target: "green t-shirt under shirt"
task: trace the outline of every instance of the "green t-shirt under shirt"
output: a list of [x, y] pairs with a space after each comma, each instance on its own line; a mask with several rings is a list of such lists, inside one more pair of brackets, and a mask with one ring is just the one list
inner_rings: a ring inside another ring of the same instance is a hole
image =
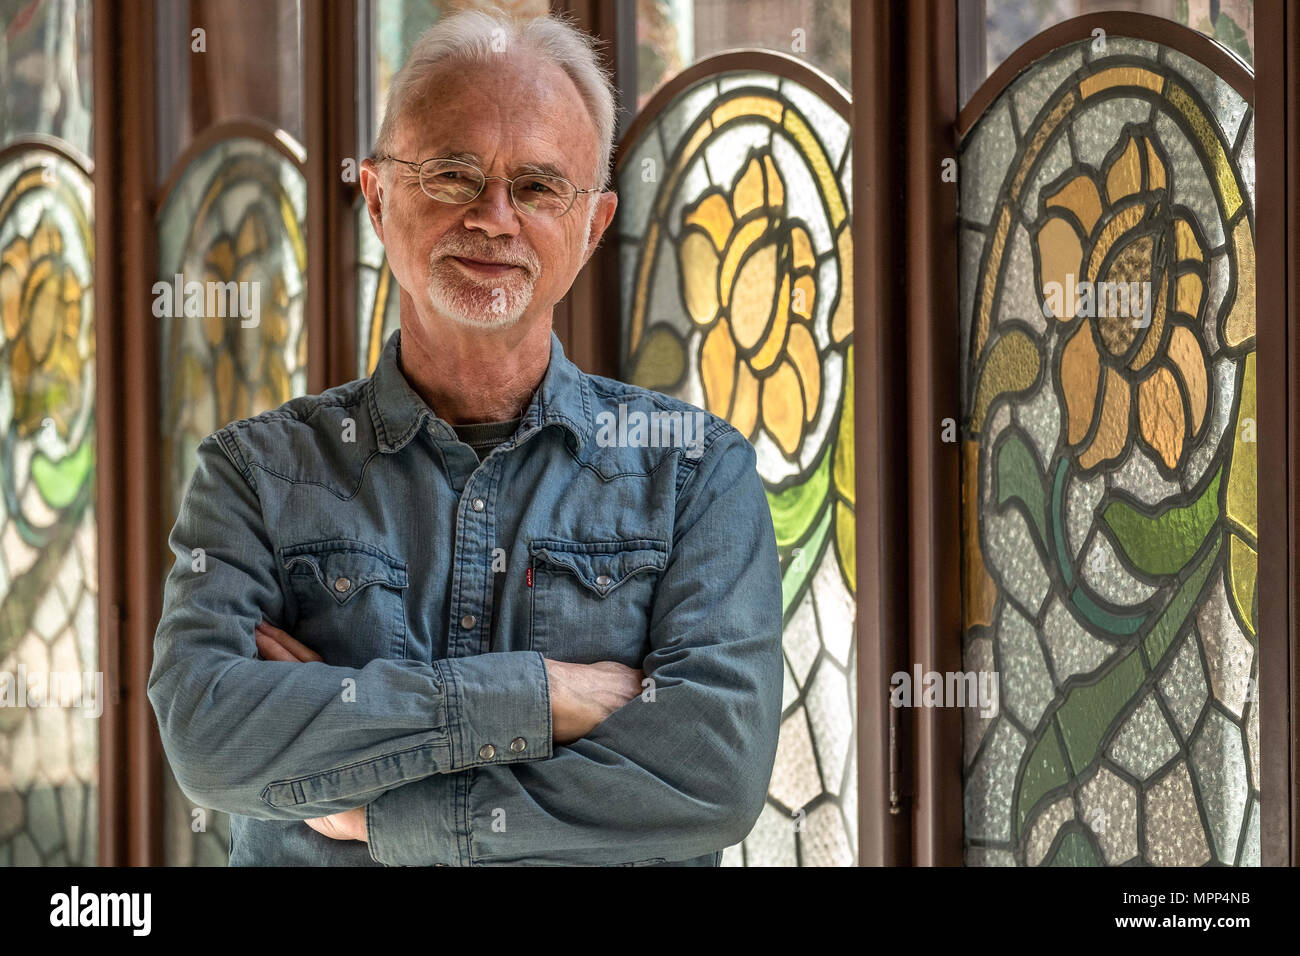
[[466, 424], [453, 426], [459, 440], [469, 445], [481, 461], [498, 445], [512, 437], [523, 419], [521, 417], [506, 421]]

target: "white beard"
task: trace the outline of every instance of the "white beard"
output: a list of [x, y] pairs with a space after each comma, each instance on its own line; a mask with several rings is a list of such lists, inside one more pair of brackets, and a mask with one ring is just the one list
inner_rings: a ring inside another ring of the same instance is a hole
[[[434, 309], [457, 324], [480, 329], [506, 329], [515, 325], [522, 317], [531, 303], [540, 266], [535, 255], [531, 256], [531, 273], [513, 273], [506, 280], [493, 285], [489, 279], [477, 280], [471, 278], [443, 257], [448, 254], [457, 254], [463, 250], [454, 247], [448, 252], [437, 250], [431, 259], [427, 287], [429, 299]], [[591, 201], [582, 246], [584, 250], [590, 240], [597, 204]]]
[[524, 314], [532, 300], [535, 280], [530, 276], [511, 275], [507, 280], [496, 285], [489, 285], [487, 279], [479, 283], [460, 272], [456, 266], [446, 262], [435, 262], [431, 264], [427, 289], [430, 301], [435, 310], [460, 325], [483, 329], [506, 329], [516, 324]]

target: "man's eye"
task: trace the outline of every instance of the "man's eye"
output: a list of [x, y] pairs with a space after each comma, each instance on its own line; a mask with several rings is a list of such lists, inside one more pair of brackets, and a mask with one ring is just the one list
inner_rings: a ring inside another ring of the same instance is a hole
[[523, 188], [527, 191], [539, 195], [546, 195], [555, 192], [551, 184], [543, 180], [531, 179], [523, 182]]

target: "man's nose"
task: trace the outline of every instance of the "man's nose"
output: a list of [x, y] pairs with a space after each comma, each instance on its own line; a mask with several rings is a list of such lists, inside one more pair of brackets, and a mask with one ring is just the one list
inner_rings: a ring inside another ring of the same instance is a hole
[[498, 178], [488, 178], [480, 194], [469, 203], [463, 220], [465, 227], [482, 231], [490, 237], [516, 235], [520, 229], [519, 215], [510, 198], [510, 184]]

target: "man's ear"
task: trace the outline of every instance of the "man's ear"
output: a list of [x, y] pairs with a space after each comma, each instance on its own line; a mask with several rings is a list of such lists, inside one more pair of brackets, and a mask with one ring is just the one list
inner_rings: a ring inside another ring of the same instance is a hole
[[592, 224], [591, 233], [583, 255], [582, 265], [585, 266], [597, 247], [603, 235], [613, 218], [618, 202], [617, 195], [610, 190], [599, 194], [596, 199], [597, 206]]
[[367, 158], [362, 161], [360, 168], [360, 185], [367, 205], [368, 213], [377, 237], [383, 242], [382, 215], [382, 207], [384, 198], [380, 172], [376, 163], [371, 158]]

